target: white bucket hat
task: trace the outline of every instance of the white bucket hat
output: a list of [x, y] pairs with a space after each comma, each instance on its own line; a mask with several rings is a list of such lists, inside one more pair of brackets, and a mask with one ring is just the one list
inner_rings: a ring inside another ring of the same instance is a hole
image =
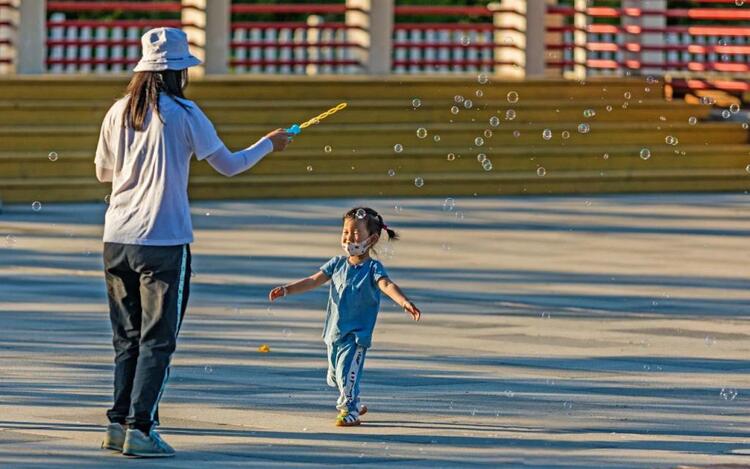
[[133, 72], [175, 70], [181, 70], [203, 63], [198, 58], [190, 54], [187, 36], [182, 30], [175, 28], [161, 27], [152, 29], [144, 33], [141, 39], [142, 47], [142, 57], [134, 69]]

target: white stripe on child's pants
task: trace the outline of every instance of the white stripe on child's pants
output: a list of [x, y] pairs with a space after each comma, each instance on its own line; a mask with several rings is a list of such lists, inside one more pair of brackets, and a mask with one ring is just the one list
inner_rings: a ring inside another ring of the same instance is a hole
[[[179, 327], [181, 322], [182, 312], [183, 293], [186, 275], [187, 245], [183, 245], [179, 278], [177, 304], [177, 319], [175, 335], [175, 341], [179, 332]], [[151, 420], [153, 421], [155, 413], [167, 383], [170, 372], [171, 360], [171, 355], [168, 360], [168, 364], [160, 390], [158, 394], [150, 415]]]
[[352, 393], [359, 374], [362, 368], [362, 364], [364, 351], [364, 347], [358, 345], [349, 367], [348, 375], [346, 379], [346, 384], [343, 391], [346, 399], [347, 407], [352, 400]]

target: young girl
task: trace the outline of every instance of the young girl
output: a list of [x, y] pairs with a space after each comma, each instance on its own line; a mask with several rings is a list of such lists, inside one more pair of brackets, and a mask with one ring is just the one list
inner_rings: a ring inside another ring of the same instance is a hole
[[357, 207], [348, 211], [343, 217], [341, 245], [347, 255], [333, 257], [311, 276], [286, 285], [274, 288], [269, 294], [270, 302], [287, 295], [301, 293], [315, 288], [331, 280], [327, 312], [323, 335], [328, 354], [327, 383], [332, 387], [338, 387], [340, 394], [337, 404], [339, 412], [336, 422], [336, 426], [352, 426], [361, 424], [359, 417], [367, 412], [367, 407], [359, 405], [359, 386], [366, 352], [370, 344], [379, 309], [381, 291], [402, 307], [416, 321], [420, 320], [421, 312], [390, 279], [382, 263], [370, 257], [370, 252], [379, 240], [381, 232], [385, 229], [389, 240], [396, 240], [398, 235], [385, 224], [382, 217], [371, 208]]

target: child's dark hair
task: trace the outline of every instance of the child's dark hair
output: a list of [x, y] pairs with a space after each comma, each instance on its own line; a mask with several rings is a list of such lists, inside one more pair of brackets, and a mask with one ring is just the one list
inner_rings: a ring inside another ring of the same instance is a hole
[[348, 219], [361, 220], [365, 221], [368, 232], [370, 235], [375, 234], [379, 235], [383, 229], [387, 232], [389, 241], [394, 241], [400, 239], [397, 233], [386, 225], [381, 215], [374, 210], [368, 207], [355, 207], [345, 213], [342, 219], [343, 222]]

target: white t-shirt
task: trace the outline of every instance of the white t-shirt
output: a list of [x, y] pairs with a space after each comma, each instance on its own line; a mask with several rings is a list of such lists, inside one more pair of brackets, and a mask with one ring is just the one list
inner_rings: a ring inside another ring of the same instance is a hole
[[159, 99], [161, 119], [150, 112], [143, 131], [135, 131], [131, 128], [123, 126], [123, 113], [128, 101], [127, 97], [118, 100], [109, 110], [103, 121], [95, 159], [95, 165], [112, 170], [113, 177], [109, 208], [106, 212], [103, 241], [126, 244], [165, 246], [186, 244], [193, 241], [192, 225], [187, 192], [190, 160], [193, 154], [201, 161], [224, 146], [212, 124], [195, 102], [179, 99], [189, 110], [184, 109], [172, 98], [162, 92]]

